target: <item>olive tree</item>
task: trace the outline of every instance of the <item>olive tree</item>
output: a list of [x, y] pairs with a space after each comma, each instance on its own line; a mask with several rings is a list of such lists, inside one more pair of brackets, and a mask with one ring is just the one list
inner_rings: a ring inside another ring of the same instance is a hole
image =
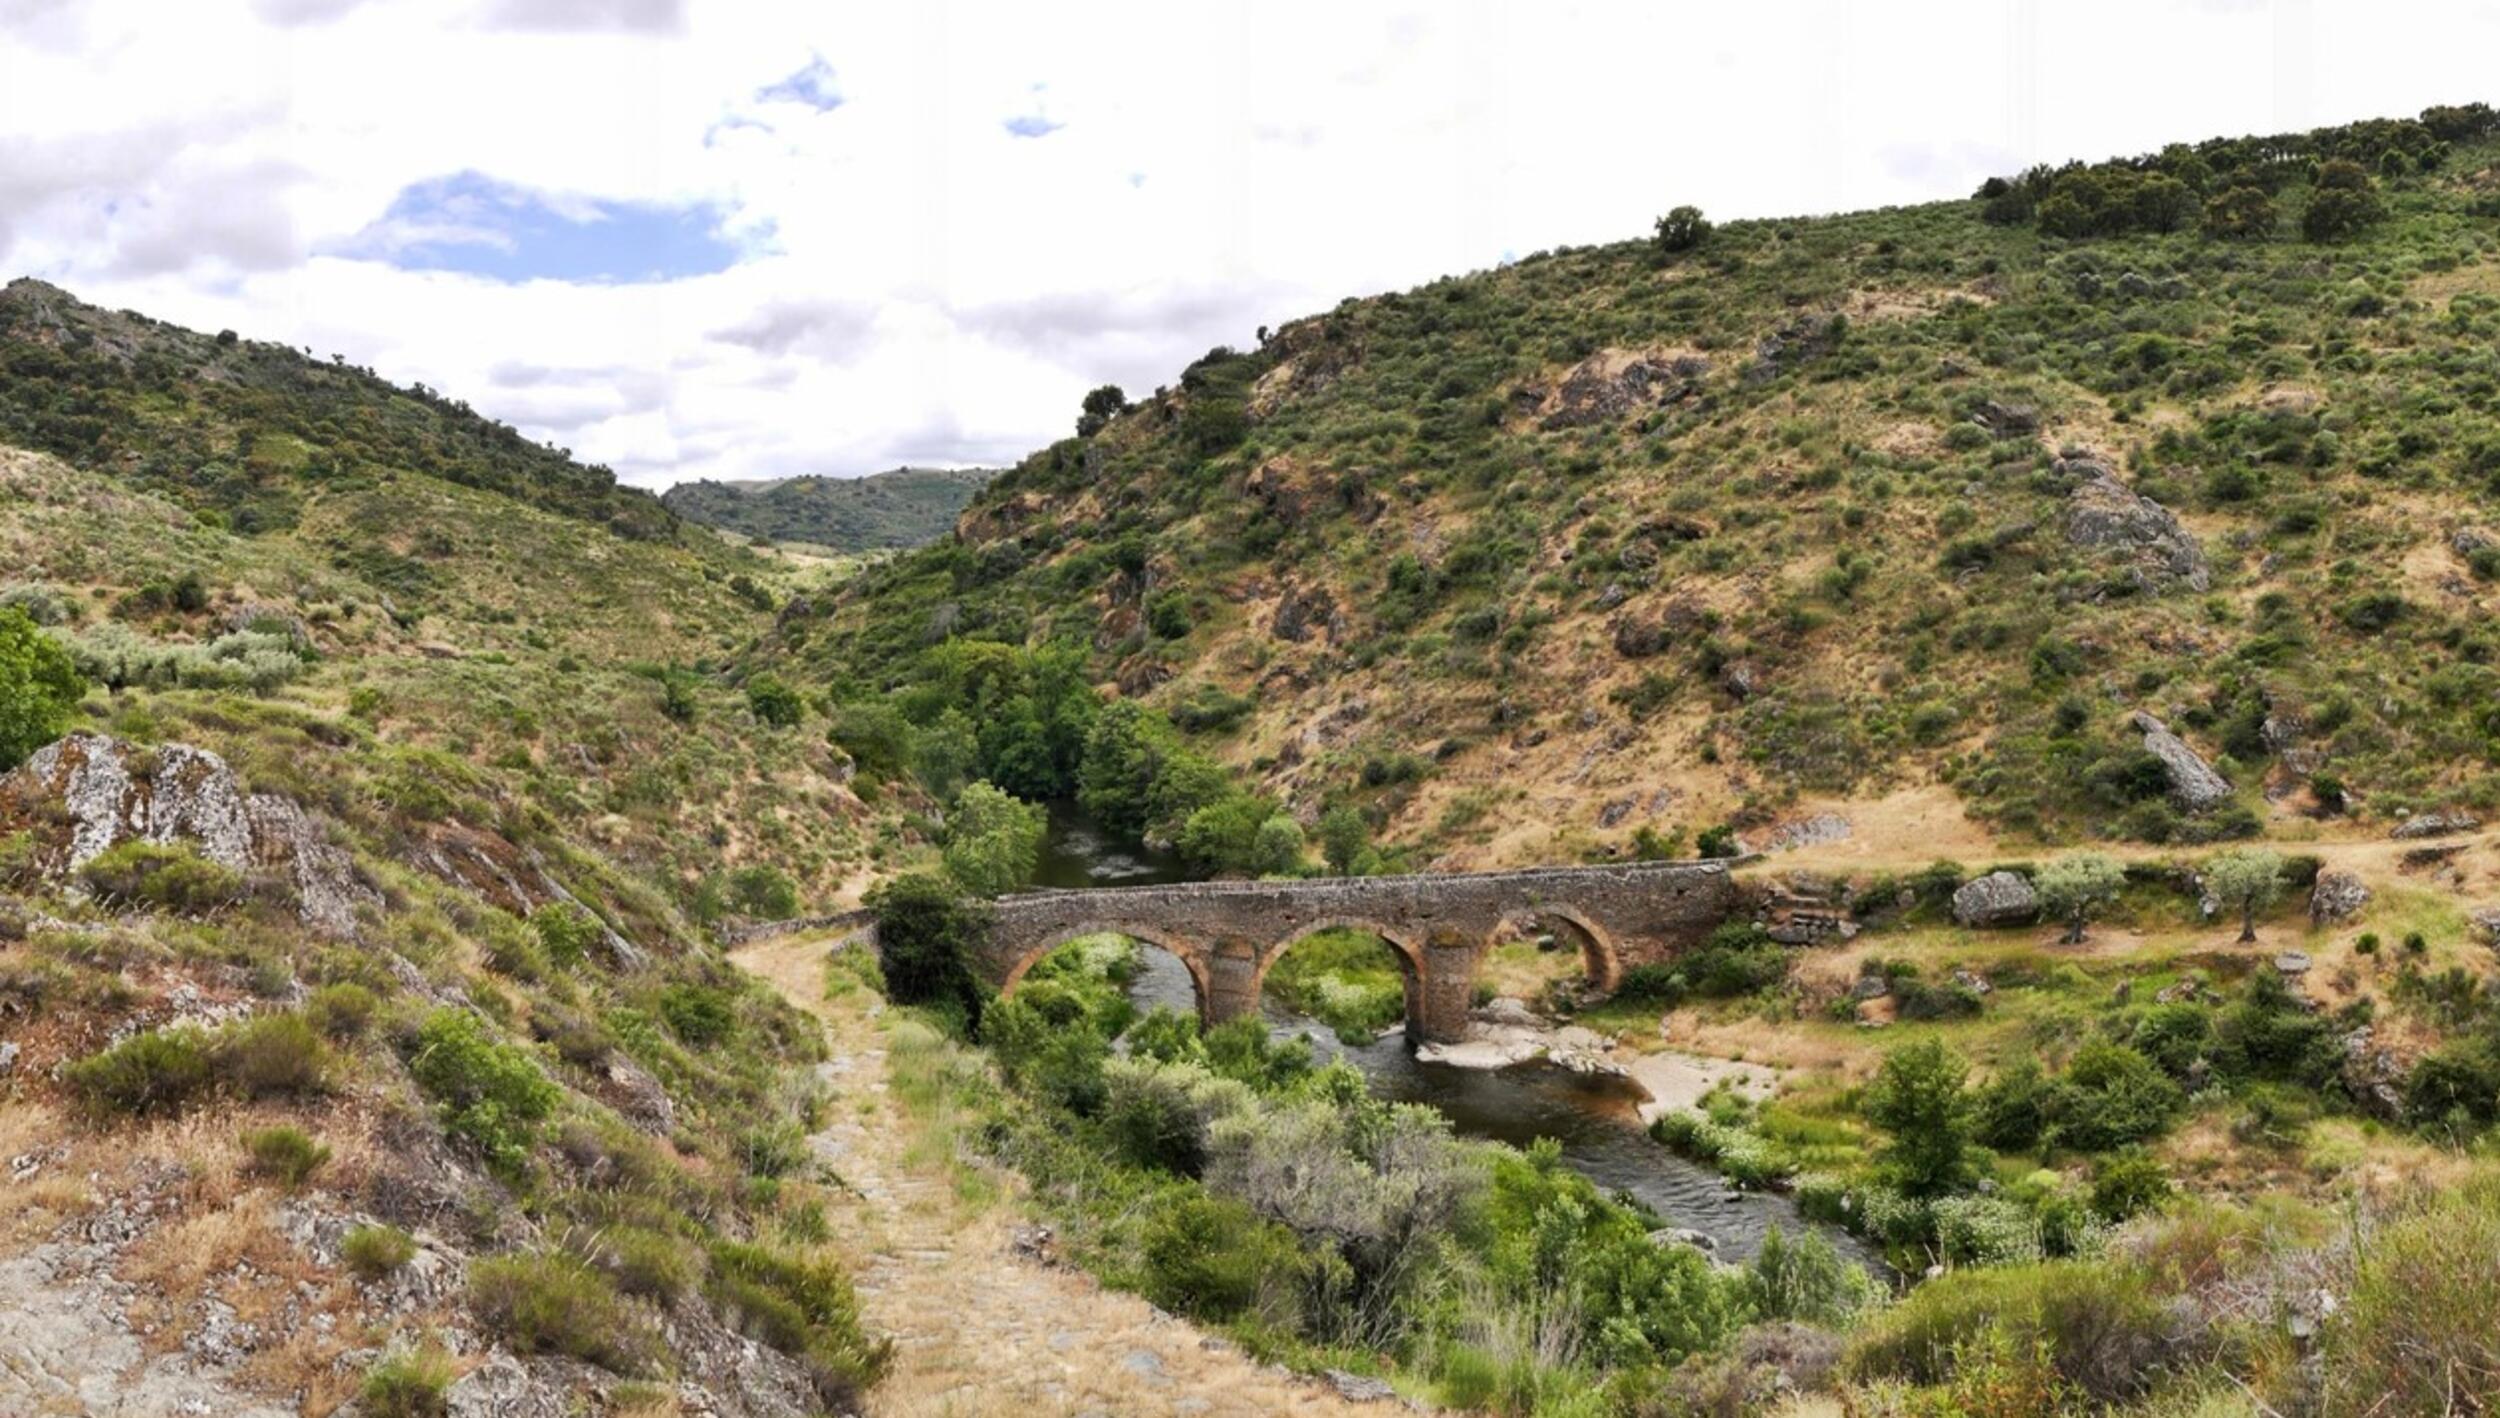
[[1712, 225], [1697, 206], [1678, 205], [1656, 221], [1656, 238], [1661, 249], [1670, 254], [1692, 250], [1704, 242], [1712, 232]]
[[2241, 917], [2240, 944], [2256, 941], [2255, 918], [2281, 898], [2285, 887], [2284, 859], [2274, 851], [2258, 848], [2244, 848], [2218, 855], [2206, 863], [2204, 874], [2207, 887], [2224, 906], [2237, 909]]
[[14, 606], [0, 610], [0, 771], [15, 765], [36, 749], [60, 736], [69, 725], [72, 710], [86, 688], [69, 654], [36, 626], [24, 611]]
[[2098, 853], [2079, 853], [2060, 858], [2041, 869], [2033, 882], [2047, 916], [2067, 922], [2068, 928], [2062, 943], [2079, 944], [2085, 940], [2085, 929], [2090, 919], [2115, 899], [2124, 885], [2124, 870], [2114, 859]]

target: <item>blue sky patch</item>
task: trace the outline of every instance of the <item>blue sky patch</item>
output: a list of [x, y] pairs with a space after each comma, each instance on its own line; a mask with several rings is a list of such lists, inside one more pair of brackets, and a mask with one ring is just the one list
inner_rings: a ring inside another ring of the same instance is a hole
[[1039, 138], [1066, 126], [1037, 113], [1007, 118], [1003, 124], [1007, 132], [1019, 138]]
[[834, 70], [820, 54], [812, 58], [809, 64], [781, 80], [757, 91], [757, 101], [788, 101], [802, 103], [821, 112], [830, 111], [842, 105], [845, 99], [836, 86]]
[[721, 213], [711, 206], [619, 202], [548, 195], [468, 171], [411, 185], [398, 193], [381, 219], [341, 245], [340, 254], [384, 262], [403, 269], [452, 271], [512, 282], [543, 279], [582, 283], [631, 283], [712, 274], [736, 264], [741, 248], [721, 233]]

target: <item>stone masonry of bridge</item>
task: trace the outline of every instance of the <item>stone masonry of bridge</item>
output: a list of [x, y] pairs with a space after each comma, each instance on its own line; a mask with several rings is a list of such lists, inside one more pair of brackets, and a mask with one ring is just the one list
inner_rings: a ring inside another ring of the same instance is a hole
[[1149, 942], [1173, 953], [1191, 971], [1206, 1022], [1218, 1023], [1256, 1011], [1266, 972], [1292, 943], [1323, 928], [1349, 928], [1376, 933], [1396, 951], [1406, 976], [1408, 1032], [1412, 1040], [1448, 1042], [1463, 1038], [1478, 966], [1503, 927], [1538, 928], [1559, 923], [1580, 938], [1590, 979], [1608, 991], [1632, 965], [1668, 960], [1739, 910], [1739, 893], [1724, 862], [1688, 862], [1257, 882], [1223, 882], [1019, 893], [997, 899], [995, 924], [979, 962], [990, 980], [1009, 991], [1048, 950], [1079, 936], [1108, 931]]

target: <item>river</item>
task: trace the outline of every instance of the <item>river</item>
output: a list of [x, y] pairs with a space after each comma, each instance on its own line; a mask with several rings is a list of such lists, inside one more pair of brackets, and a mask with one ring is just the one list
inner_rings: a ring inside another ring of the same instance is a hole
[[[1458, 1134], [1523, 1147], [1541, 1137], [1559, 1141], [1564, 1162], [1610, 1192], [1626, 1194], [1673, 1226], [1711, 1236], [1721, 1259], [1750, 1258], [1770, 1228], [1818, 1230], [1850, 1256], [1885, 1273], [1874, 1251], [1840, 1230], [1805, 1221], [1784, 1195], [1739, 1191], [1714, 1172], [1668, 1151], [1648, 1137], [1635, 1112], [1648, 1095], [1626, 1078], [1580, 1074], [1538, 1061], [1490, 1071], [1419, 1061], [1396, 1029], [1362, 1046], [1342, 1045], [1332, 1029], [1269, 1000], [1262, 1007], [1273, 1034], [1308, 1038], [1321, 1059], [1344, 1057], [1364, 1073], [1377, 1097], [1432, 1106], [1449, 1118]], [[1036, 884], [1061, 889], [1165, 883], [1189, 879], [1176, 856], [1117, 842], [1069, 803], [1052, 807], [1051, 830]], [[1181, 961], [1157, 947], [1143, 947], [1144, 969], [1129, 991], [1141, 1010], [1161, 1006], [1196, 1013], [1195, 984]]]

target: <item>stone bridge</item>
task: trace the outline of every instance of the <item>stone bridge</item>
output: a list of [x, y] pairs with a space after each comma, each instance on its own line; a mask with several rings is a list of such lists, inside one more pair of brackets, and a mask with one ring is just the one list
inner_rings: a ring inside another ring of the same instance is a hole
[[1321, 929], [1348, 928], [1376, 934], [1394, 948], [1405, 973], [1408, 1035], [1416, 1041], [1453, 1041], [1463, 1036], [1478, 967], [1497, 933], [1506, 927], [1559, 927], [1580, 941], [1588, 976], [1600, 989], [1611, 990], [1630, 966], [1664, 960], [1700, 940], [1738, 909], [1738, 893], [1725, 862], [1685, 862], [1304, 880], [1202, 883], [1021, 893], [1000, 898], [981, 964], [989, 980], [1010, 991], [1037, 959], [1072, 938], [1106, 931], [1145, 941], [1175, 954], [1195, 979], [1202, 1017], [1214, 1024], [1257, 1011], [1265, 974], [1292, 943]]

